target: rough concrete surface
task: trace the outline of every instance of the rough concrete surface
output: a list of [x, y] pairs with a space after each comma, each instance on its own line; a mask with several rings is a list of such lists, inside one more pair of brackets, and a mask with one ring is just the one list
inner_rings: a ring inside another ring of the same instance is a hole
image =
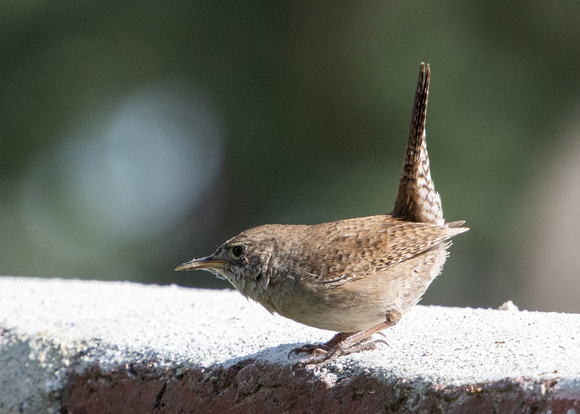
[[6, 277], [0, 277], [0, 413], [182, 412], [523, 412], [580, 413], [580, 314], [568, 314], [417, 306], [396, 326], [384, 332], [389, 346], [341, 358], [321, 369], [293, 368], [297, 358], [286, 359], [289, 351], [300, 344], [327, 341], [334, 333], [306, 327], [270, 313], [233, 291], [215, 291], [142, 285], [133, 283]]

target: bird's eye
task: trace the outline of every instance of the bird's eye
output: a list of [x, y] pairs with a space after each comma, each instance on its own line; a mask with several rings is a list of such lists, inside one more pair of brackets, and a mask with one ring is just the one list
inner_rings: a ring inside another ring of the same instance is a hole
[[231, 250], [233, 257], [237, 258], [241, 257], [244, 252], [244, 246], [242, 245], [236, 245], [232, 247]]

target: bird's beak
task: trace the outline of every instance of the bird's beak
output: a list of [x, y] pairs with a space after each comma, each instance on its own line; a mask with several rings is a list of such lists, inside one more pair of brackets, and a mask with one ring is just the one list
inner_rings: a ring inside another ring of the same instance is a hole
[[194, 259], [188, 262], [182, 264], [175, 269], [177, 271], [187, 270], [210, 269], [223, 269], [228, 264], [224, 261], [215, 260], [214, 256], [209, 256], [199, 259]]

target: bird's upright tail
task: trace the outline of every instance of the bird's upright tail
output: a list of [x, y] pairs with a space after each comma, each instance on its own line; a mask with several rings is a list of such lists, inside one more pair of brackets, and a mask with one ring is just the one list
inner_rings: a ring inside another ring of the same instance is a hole
[[394, 217], [407, 221], [429, 223], [444, 226], [444, 222], [440, 196], [435, 190], [431, 177], [426, 143], [425, 126], [430, 76], [430, 67], [421, 62], [421, 66], [414, 103], [408, 143], [399, 187], [394, 209], [390, 214]]

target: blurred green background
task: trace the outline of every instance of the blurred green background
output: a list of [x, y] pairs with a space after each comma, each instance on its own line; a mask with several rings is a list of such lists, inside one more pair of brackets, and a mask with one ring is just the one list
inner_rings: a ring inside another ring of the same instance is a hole
[[175, 265], [210, 253], [225, 240], [245, 229], [265, 223], [308, 224], [389, 212], [393, 205], [404, 154], [419, 63], [430, 62], [432, 71], [427, 128], [432, 173], [448, 220], [466, 220], [471, 231], [456, 238], [443, 274], [427, 292], [422, 304], [496, 307], [510, 298], [523, 309], [580, 312], [580, 30], [580, 2], [427, 1], [385, 2], [256, 1], [250, 2], [218, 1], [112, 2], [19, 0], [0, 2], [0, 274], [9, 275], [120, 280], [207, 287], [229, 286], [206, 272], [174, 272]]

